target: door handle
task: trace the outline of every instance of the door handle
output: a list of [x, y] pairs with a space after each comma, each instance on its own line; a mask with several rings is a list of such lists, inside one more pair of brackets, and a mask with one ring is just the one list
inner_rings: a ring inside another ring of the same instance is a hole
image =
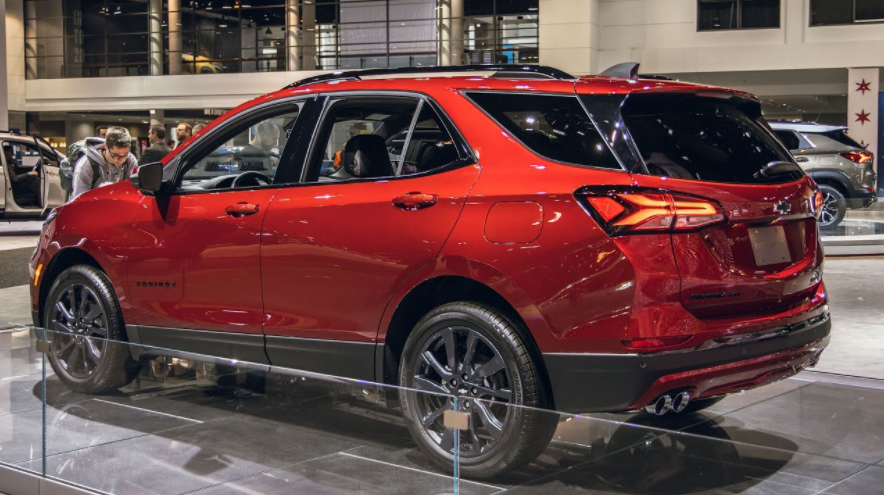
[[240, 202], [235, 204], [227, 206], [225, 209], [225, 213], [235, 218], [239, 218], [250, 215], [256, 214], [259, 210], [259, 205], [251, 204], [247, 202]]
[[807, 162], [810, 160], [806, 157], [799, 157], [795, 158], [795, 160], [796, 162], [801, 163]]
[[415, 211], [432, 206], [438, 202], [438, 196], [433, 194], [425, 194], [418, 192], [410, 192], [392, 200], [393, 205], [407, 211]]

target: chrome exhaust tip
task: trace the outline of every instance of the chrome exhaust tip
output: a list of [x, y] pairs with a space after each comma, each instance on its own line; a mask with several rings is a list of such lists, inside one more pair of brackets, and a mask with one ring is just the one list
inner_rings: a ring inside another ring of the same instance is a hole
[[671, 410], [676, 413], [679, 413], [685, 410], [689, 403], [691, 398], [689, 392], [685, 391], [682, 391], [673, 398], [672, 403]]
[[672, 407], [673, 400], [671, 396], [665, 393], [656, 400], [650, 404], [645, 407], [645, 411], [650, 414], [658, 416], [661, 416], [669, 412]]

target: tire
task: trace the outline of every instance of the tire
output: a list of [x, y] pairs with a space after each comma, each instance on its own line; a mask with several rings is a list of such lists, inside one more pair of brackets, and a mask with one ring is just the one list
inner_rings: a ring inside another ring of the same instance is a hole
[[[444, 411], [453, 409], [454, 399], [451, 395], [457, 394], [458, 410], [470, 414], [470, 429], [460, 432], [459, 466], [461, 476], [476, 479], [493, 478], [529, 463], [545, 449], [554, 434], [559, 419], [556, 413], [538, 410], [549, 406], [548, 395], [543, 383], [535, 354], [522, 336], [528, 331], [492, 307], [467, 302], [453, 302], [435, 308], [419, 321], [406, 341], [399, 370], [400, 402], [411, 436], [417, 444], [436, 465], [448, 472], [453, 471], [454, 433], [442, 425]], [[448, 362], [443, 366], [437, 358], [434, 367], [426, 353]], [[459, 373], [450, 373], [452, 361]], [[454, 349], [453, 358], [449, 359], [448, 348]], [[507, 407], [507, 403], [526, 407]], [[485, 400], [477, 402], [472, 397], [480, 397]], [[476, 376], [480, 369], [486, 371]]]
[[43, 320], [48, 331], [46, 337], [50, 342], [49, 359], [56, 376], [71, 390], [82, 393], [101, 394], [112, 392], [130, 383], [140, 371], [141, 364], [131, 358], [118, 301], [111, 283], [105, 274], [96, 268], [86, 265], [78, 265], [63, 271], [54, 282], [49, 292], [43, 312]]
[[820, 228], [835, 228], [845, 218], [847, 207], [847, 202], [845, 197], [839, 190], [832, 186], [825, 184], [820, 184], [819, 187], [823, 197], [823, 205], [819, 223]]

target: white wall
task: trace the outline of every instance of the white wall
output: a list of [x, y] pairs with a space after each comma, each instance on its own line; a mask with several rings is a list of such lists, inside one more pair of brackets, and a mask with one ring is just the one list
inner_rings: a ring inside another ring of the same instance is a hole
[[[809, 27], [809, 0], [782, 0], [780, 28], [747, 30], [696, 32], [697, 0], [600, 0], [599, 20], [600, 38], [598, 65], [601, 69], [625, 61], [641, 61], [643, 73], [668, 73], [777, 70], [884, 66], [884, 24], [819, 27]], [[541, 20], [545, 14], [541, 7]]]
[[325, 71], [301, 71], [268, 73], [159, 76], [139, 76], [100, 78], [27, 80], [26, 85], [27, 111], [99, 111], [169, 109], [232, 108], [246, 101], [267, 93], [278, 90], [297, 80], [319, 74]]

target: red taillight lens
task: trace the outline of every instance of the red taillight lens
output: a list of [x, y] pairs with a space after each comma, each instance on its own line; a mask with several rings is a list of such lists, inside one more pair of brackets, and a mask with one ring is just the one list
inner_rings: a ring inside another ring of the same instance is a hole
[[821, 190], [817, 189], [814, 195], [814, 213], [817, 218], [820, 216], [824, 202], [824, 198]]
[[873, 154], [869, 152], [863, 151], [850, 151], [841, 153], [839, 155], [855, 163], [863, 165], [872, 162], [873, 158]]
[[720, 206], [712, 200], [659, 190], [632, 189], [604, 189], [584, 188], [574, 194], [589, 210], [610, 235], [618, 235], [672, 231], [694, 231], [716, 224], [725, 222], [726, 218]]

